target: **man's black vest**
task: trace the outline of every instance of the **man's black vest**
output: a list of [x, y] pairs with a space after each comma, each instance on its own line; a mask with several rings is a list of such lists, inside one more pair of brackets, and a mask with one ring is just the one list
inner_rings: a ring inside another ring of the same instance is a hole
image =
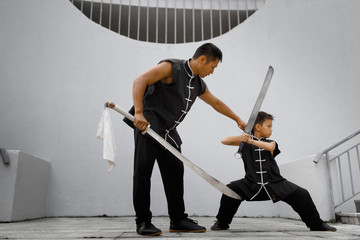
[[172, 75], [173, 81], [169, 84], [163, 84], [159, 82], [148, 86], [143, 101], [143, 113], [145, 117], [150, 124], [152, 129], [165, 138], [168, 142], [177, 146], [181, 145], [181, 139], [177, 132], [176, 127], [179, 125], [191, 108], [197, 97], [203, 94], [206, 89], [206, 84], [199, 75], [193, 75], [192, 71], [187, 60], [171, 59], [161, 60], [161, 63], [166, 61], [172, 63]]

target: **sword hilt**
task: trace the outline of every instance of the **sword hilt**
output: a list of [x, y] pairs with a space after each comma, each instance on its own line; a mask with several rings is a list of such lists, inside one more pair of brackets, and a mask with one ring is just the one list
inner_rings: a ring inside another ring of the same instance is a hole
[[[241, 158], [242, 154], [243, 153], [241, 153], [244, 146], [244, 142], [240, 142], [242, 143], [240, 144], [238, 150], [235, 154], [235, 155], [238, 154], [239, 154]], [[249, 132], [249, 134], [244, 132], [244, 134], [248, 134], [252, 139], [252, 136]]]
[[133, 122], [135, 122], [135, 117], [123, 109], [118, 106], [114, 103], [110, 101], [109, 101], [104, 104], [105, 106], [106, 107], [111, 108], [120, 113], [128, 119]]
[[239, 146], [239, 148], [237, 152], [241, 157], [242, 155], [242, 153], [241, 152], [244, 146], [244, 145], [243, 141]]

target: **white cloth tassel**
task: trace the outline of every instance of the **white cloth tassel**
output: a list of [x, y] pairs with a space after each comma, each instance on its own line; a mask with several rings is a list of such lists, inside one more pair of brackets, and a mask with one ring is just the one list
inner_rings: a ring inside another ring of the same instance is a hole
[[117, 152], [115, 140], [114, 131], [110, 115], [108, 108], [105, 108], [103, 112], [98, 126], [97, 133], [96, 137], [101, 140], [103, 140], [103, 159], [108, 161], [109, 166], [107, 172], [109, 173], [115, 168], [115, 164], [116, 150]]

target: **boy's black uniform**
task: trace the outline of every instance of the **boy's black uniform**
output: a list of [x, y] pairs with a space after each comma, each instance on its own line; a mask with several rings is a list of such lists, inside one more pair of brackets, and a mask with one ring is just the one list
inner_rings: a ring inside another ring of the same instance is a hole
[[[245, 178], [231, 182], [228, 186], [237, 193], [244, 199], [248, 201], [257, 201], [272, 200], [274, 203], [280, 200], [289, 204], [300, 216], [303, 222], [312, 230], [320, 229], [323, 223], [308, 191], [287, 180], [280, 175], [279, 168], [274, 158], [280, 153], [277, 143], [273, 155], [268, 151], [247, 143], [245, 143], [241, 152], [245, 170]], [[217, 216], [218, 222], [226, 226], [230, 224], [240, 205], [243, 200], [238, 200], [222, 195], [219, 212]], [[265, 139], [255, 139], [259, 141], [271, 142], [271, 140]]]

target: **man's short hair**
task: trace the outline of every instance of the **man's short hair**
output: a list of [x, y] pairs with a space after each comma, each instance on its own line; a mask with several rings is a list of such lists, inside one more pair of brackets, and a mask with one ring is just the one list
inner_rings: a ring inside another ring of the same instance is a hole
[[193, 59], [196, 59], [203, 55], [206, 56], [207, 60], [207, 62], [214, 61], [218, 58], [220, 61], [221, 63], [222, 59], [222, 52], [218, 47], [211, 43], [206, 43], [202, 45], [196, 50], [196, 51], [193, 56]]

